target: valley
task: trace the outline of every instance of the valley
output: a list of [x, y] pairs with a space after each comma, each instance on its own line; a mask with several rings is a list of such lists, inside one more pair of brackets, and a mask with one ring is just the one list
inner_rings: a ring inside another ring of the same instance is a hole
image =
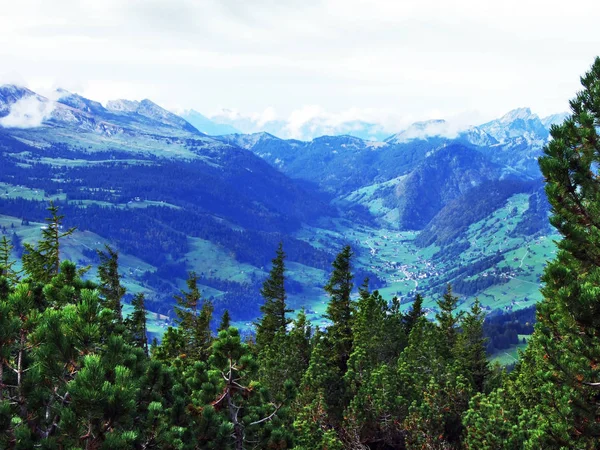
[[[70, 226], [77, 226], [79, 231], [67, 240], [64, 256], [82, 265], [97, 266], [96, 250], [107, 244], [119, 249], [122, 279], [130, 294], [144, 292], [154, 335], [159, 336], [173, 320], [173, 295], [184, 287], [188, 271], [197, 272], [204, 297], [214, 300], [216, 315], [228, 309], [236, 326], [249, 331], [262, 303], [259, 293], [278, 243], [282, 240], [286, 252], [288, 302], [293, 309], [305, 308], [311, 322], [326, 327], [324, 315], [328, 299], [323, 290], [335, 254], [347, 243], [354, 249], [355, 288], [365, 279], [388, 300], [398, 296], [403, 310], [409, 309], [417, 292], [422, 295], [428, 317], [436, 315], [436, 301], [450, 283], [460, 299], [460, 309], [468, 309], [477, 297], [488, 314], [516, 311], [532, 305], [540, 299], [540, 275], [547, 260], [553, 258], [557, 236], [547, 225], [548, 207], [535, 162], [547, 137], [552, 118], [543, 121], [527, 109], [518, 109], [493, 122], [471, 128], [451, 138], [434, 132], [444, 121], [423, 122], [377, 143], [350, 136], [323, 136], [308, 142], [281, 139], [269, 134], [206, 136], [184, 120], [149, 101], [133, 102], [121, 100], [103, 105], [65, 91], [48, 119], [41, 126], [29, 128], [0, 128], [0, 223], [3, 233], [20, 242], [35, 242], [49, 201], [55, 201]], [[15, 101], [37, 95], [21, 88], [4, 86], [0, 91], [6, 115]], [[16, 244], [15, 259], [22, 249]]]

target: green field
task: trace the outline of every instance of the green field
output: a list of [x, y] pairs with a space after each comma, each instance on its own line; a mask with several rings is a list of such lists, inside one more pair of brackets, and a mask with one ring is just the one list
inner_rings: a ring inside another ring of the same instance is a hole
[[491, 355], [489, 359], [492, 364], [497, 363], [502, 366], [506, 366], [517, 362], [519, 358], [520, 352], [523, 352], [527, 348], [527, 343], [521, 343], [522, 339], [529, 341], [530, 335], [518, 335], [519, 340], [519, 344], [514, 345], [507, 349], [501, 350]]
[[[354, 266], [370, 271], [386, 283], [379, 291], [387, 300], [398, 295], [405, 310], [409, 308], [417, 291], [425, 297], [424, 306], [430, 318], [436, 312], [436, 302], [449, 279], [446, 275], [459, 264], [467, 268], [486, 257], [502, 254], [502, 261], [494, 266], [470, 275], [466, 280], [475, 280], [495, 275], [497, 271], [506, 268], [501, 283], [492, 285], [471, 296], [456, 292], [461, 298], [460, 309], [468, 308], [477, 297], [484, 308], [507, 310], [524, 308], [533, 304], [541, 299], [539, 277], [546, 263], [556, 252], [554, 241], [558, 236], [539, 235], [528, 237], [510, 235], [528, 206], [528, 195], [518, 194], [511, 197], [504, 206], [483, 220], [471, 225], [460, 238], [464, 242], [468, 242], [470, 247], [452, 259], [445, 258], [437, 245], [420, 248], [413, 243], [419, 232], [411, 231], [399, 231], [386, 226], [377, 227], [361, 225], [342, 219], [329, 220], [319, 226], [304, 226], [294, 235], [317, 248], [339, 251], [345, 244], [350, 244], [355, 250]], [[245, 283], [259, 283], [266, 278], [269, 267], [259, 267], [239, 262], [231, 251], [208, 241], [190, 237], [190, 250], [181, 261], [186, 261], [188, 270], [193, 270], [206, 277]], [[306, 308], [309, 319], [317, 325], [325, 324], [323, 316], [328, 301], [323, 289], [329, 275], [327, 271], [287, 261], [288, 277], [304, 286], [301, 294], [290, 294], [288, 301], [292, 309]], [[121, 253], [120, 260], [123, 283], [131, 293], [143, 292], [150, 296], [154, 293], [141, 280], [141, 275], [156, 268], [133, 256]], [[63, 256], [84, 266], [91, 263], [82, 253], [83, 249], [99, 249], [109, 242], [92, 232], [77, 232], [64, 240]], [[40, 235], [41, 222], [23, 226], [19, 219], [0, 215], [0, 227], [6, 227], [8, 233], [16, 232], [24, 242], [35, 242]], [[40, 200], [49, 200], [43, 191], [5, 184], [0, 184], [0, 195]], [[125, 208], [140, 208], [157, 205], [176, 207], [165, 203], [132, 199], [128, 204], [104, 205]], [[202, 285], [203, 295], [218, 300], [224, 292]], [[367, 197], [381, 187], [370, 186], [354, 193]], [[168, 280], [175, 290], [185, 288], [184, 280]], [[243, 328], [249, 326], [245, 322], [240, 324]], [[356, 279], [355, 286], [363, 281]]]
[[[482, 305], [489, 310], [499, 309], [506, 310], [525, 308], [534, 304], [541, 299], [539, 278], [547, 261], [554, 257], [556, 250], [555, 242], [559, 235], [510, 236], [528, 205], [528, 194], [518, 194], [511, 197], [504, 206], [483, 220], [471, 225], [460, 239], [469, 242], [470, 247], [455, 258], [448, 260], [435, 254], [441, 249], [434, 245], [424, 248], [417, 247], [414, 242], [418, 232], [396, 230], [384, 227], [378, 228], [359, 226], [343, 220], [329, 222], [324, 228], [306, 227], [296, 235], [317, 247], [341, 248], [346, 242], [352, 245], [358, 253], [355, 264], [374, 273], [386, 282], [386, 286], [378, 290], [385, 298], [400, 297], [405, 309], [409, 307], [417, 291], [426, 297], [424, 304], [431, 316], [435, 309], [435, 303], [448, 281], [446, 274], [460, 264], [466, 267], [473, 265], [485, 258], [498, 254], [502, 255], [502, 261], [494, 266], [471, 275], [465, 280], [473, 280], [495, 275], [501, 268], [506, 268], [506, 274], [502, 276], [502, 282], [486, 288], [473, 295], [466, 295], [456, 292], [461, 298], [460, 308], [469, 308], [477, 297]], [[326, 298], [319, 296], [309, 306], [316, 310]], [[363, 280], [354, 280], [358, 284]]]

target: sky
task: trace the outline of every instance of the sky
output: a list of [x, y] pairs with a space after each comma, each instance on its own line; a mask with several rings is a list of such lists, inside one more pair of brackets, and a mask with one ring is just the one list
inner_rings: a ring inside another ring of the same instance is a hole
[[206, 115], [227, 114], [252, 117], [255, 121], [280, 119], [298, 123], [323, 115], [332, 121], [361, 120], [377, 123], [392, 131], [418, 120], [442, 118], [475, 124], [499, 116], [516, 107], [528, 106], [541, 116], [568, 110], [568, 101], [579, 88], [579, 79], [600, 52], [599, 0], [494, 0], [278, 0], [0, 0], [0, 83], [18, 83], [43, 94], [60, 87], [104, 103], [112, 98], [149, 99], [172, 110], [194, 109]]

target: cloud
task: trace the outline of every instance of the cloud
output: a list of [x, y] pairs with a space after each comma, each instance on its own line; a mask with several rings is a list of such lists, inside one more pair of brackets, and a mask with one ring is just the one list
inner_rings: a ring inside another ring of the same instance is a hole
[[[452, 112], [446, 114], [438, 110], [430, 110], [420, 115], [408, 114], [391, 109], [363, 108], [353, 107], [338, 111], [329, 111], [321, 105], [306, 105], [293, 110], [287, 117], [277, 114], [274, 108], [270, 107], [261, 112], [244, 113], [237, 109], [223, 109], [206, 116], [217, 123], [231, 125], [246, 133], [266, 131], [282, 138], [309, 140], [326, 135], [341, 135], [346, 134], [372, 140], [381, 140], [395, 134], [401, 139], [407, 140], [432, 136], [455, 137], [472, 126], [481, 124], [496, 117], [483, 115], [476, 111]], [[444, 118], [444, 120], [427, 120], [433, 118]]]
[[0, 126], [7, 128], [32, 128], [41, 126], [43, 122], [50, 117], [55, 107], [55, 102], [40, 98], [34, 94], [20, 99], [12, 105], [9, 113], [7, 116], [0, 118]]
[[548, 5], [540, 0], [507, 0], [502, 2], [418, 0], [395, 2], [387, 0], [289, 0], [284, 2], [229, 0], [52, 0], [22, 0], [6, 3], [0, 16], [0, 59], [3, 65], [23, 77], [24, 83], [36, 91], [40, 84], [64, 87], [101, 101], [117, 97], [141, 99], [147, 97], [162, 105], [206, 112], [225, 104], [246, 111], [262, 111], [273, 106], [280, 118], [295, 115], [290, 133], [300, 133], [311, 124], [303, 105], [322, 105], [326, 115], [314, 112], [326, 126], [334, 130], [341, 114], [356, 115], [358, 120], [375, 115], [388, 131], [398, 132], [408, 122], [428, 118], [425, 113], [438, 108], [447, 118], [452, 111], [478, 109], [495, 116], [523, 103], [545, 115], [568, 108], [568, 100], [579, 87], [579, 76], [589, 67], [600, 46], [596, 23], [600, 8], [598, 0], [575, 0]]

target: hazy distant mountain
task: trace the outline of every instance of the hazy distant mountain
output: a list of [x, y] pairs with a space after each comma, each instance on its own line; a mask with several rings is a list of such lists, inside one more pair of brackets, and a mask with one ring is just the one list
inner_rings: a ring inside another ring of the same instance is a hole
[[213, 136], [224, 135], [228, 134], [239, 133], [237, 129], [231, 125], [218, 123], [210, 119], [198, 112], [192, 109], [182, 112], [181, 117], [183, 118], [200, 131], [208, 135]]
[[232, 134], [236, 133], [251, 134], [266, 132], [282, 139], [296, 139], [309, 141], [321, 136], [334, 136], [347, 135], [366, 140], [394, 143], [405, 143], [411, 140], [435, 137], [455, 138], [462, 135], [463, 141], [481, 145], [490, 145], [519, 137], [526, 139], [530, 142], [544, 140], [551, 124], [563, 122], [566, 113], [559, 113], [541, 119], [528, 108], [518, 108], [497, 119], [484, 124], [467, 128], [439, 119], [416, 122], [405, 129], [393, 134], [379, 124], [358, 120], [341, 121], [325, 115], [301, 121], [265, 118], [259, 115], [244, 115], [234, 110], [226, 110], [208, 117], [192, 110], [181, 115], [202, 131], [211, 130], [212, 135]]
[[542, 122], [547, 129], [549, 129], [551, 125], [557, 125], [561, 123], [567, 118], [571, 115], [563, 111], [563, 113], [559, 113], [548, 116], [541, 119]]
[[538, 115], [531, 112], [530, 108], [519, 108], [511, 111], [500, 118], [481, 125], [478, 127], [493, 137], [501, 144], [516, 138], [527, 140], [530, 145], [543, 145], [549, 136], [548, 130], [541, 121]]
[[[328, 117], [314, 117], [308, 120], [297, 123], [290, 121], [278, 119], [267, 119], [257, 116], [245, 116], [235, 111], [225, 110], [220, 113], [211, 116], [207, 119], [215, 126], [224, 126], [233, 127], [237, 131], [230, 131], [229, 135], [234, 133], [255, 134], [263, 131], [283, 139], [293, 139], [310, 140], [322, 136], [329, 136], [346, 135], [374, 141], [383, 141], [389, 134], [382, 125], [358, 120], [339, 121]], [[187, 120], [193, 121], [191, 117], [184, 115]], [[219, 134], [228, 134], [223, 132], [219, 129]]]
[[447, 121], [438, 119], [436, 120], [432, 120], [416, 122], [411, 125], [406, 129], [386, 138], [385, 142], [392, 144], [405, 143], [415, 140], [422, 139], [426, 139], [434, 137], [447, 137], [450, 132]]

